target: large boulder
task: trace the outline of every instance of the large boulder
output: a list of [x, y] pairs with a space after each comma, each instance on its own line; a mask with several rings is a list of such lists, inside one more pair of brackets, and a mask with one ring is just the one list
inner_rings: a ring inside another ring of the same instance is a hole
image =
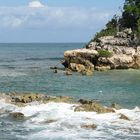
[[81, 105], [80, 105], [76, 107], [75, 107], [74, 111], [77, 112], [82, 112], [80, 111], [85, 112], [91, 112], [104, 113], [108, 113], [113, 112], [115, 111], [111, 108], [105, 107], [96, 101], [85, 101], [87, 100], [83, 101], [85, 100], [80, 100]]
[[66, 51], [64, 54], [65, 62], [64, 60], [62, 64], [67, 68], [75, 72], [78, 72], [83, 74], [84, 75], [92, 75], [93, 73], [94, 68], [94, 64], [92, 62], [94, 59], [96, 55], [97, 57], [98, 53], [96, 50], [82, 49], [78, 49], [76, 50]]

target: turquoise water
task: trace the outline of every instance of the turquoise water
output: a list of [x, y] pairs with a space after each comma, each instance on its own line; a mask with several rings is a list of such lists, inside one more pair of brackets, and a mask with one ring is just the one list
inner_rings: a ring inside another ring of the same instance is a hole
[[[50, 44], [0, 44], [0, 93], [19, 92], [17, 93], [28, 92], [42, 93], [50, 95], [65, 95], [72, 96], [78, 99], [82, 98], [91, 99], [97, 99], [105, 105], [110, 105], [114, 102], [120, 104], [124, 108], [128, 108], [132, 110], [125, 109], [119, 110], [115, 113], [97, 114], [94, 112], [74, 112], [74, 104], [55, 103], [41, 104], [35, 103], [22, 107], [15, 106], [7, 103], [0, 98], [0, 140], [86, 140], [84, 139], [93, 140], [121, 140], [125, 139], [132, 140], [139, 140], [140, 136], [140, 109], [138, 108], [140, 105], [140, 70], [116, 70], [105, 72], [99, 72], [95, 71], [93, 76], [85, 76], [75, 73], [71, 76], [66, 76], [63, 71], [59, 71], [56, 75], [49, 67], [55, 66], [62, 67], [60, 62], [63, 58], [63, 54], [65, 50], [80, 48], [84, 46], [84, 43], [54, 43]], [[27, 118], [24, 120], [15, 120], [9, 117], [9, 112], [22, 112]], [[79, 127], [84, 124], [94, 124], [98, 125], [96, 130], [86, 130]], [[127, 121], [119, 119], [121, 113], [129, 117], [132, 121]], [[48, 124], [46, 122], [50, 120], [57, 120], [56, 122]], [[5, 113], [1, 112], [5, 111]]]
[[140, 105], [140, 70], [119, 70], [104, 72], [94, 72], [94, 76], [89, 77], [83, 76], [79, 74], [74, 74], [71, 76], [66, 76], [61, 70], [58, 74], [54, 74], [50, 67], [53, 66], [64, 67], [59, 63], [63, 58], [63, 51], [77, 48], [81, 48], [85, 45], [82, 43], [52, 43], [50, 44], [0, 44], [0, 92], [34, 92], [45, 93], [51, 95], [68, 95], [73, 96], [79, 98], [90, 98], [99, 100], [106, 104], [110, 104], [114, 102], [118, 103], [126, 107], [130, 107], [131, 108], [137, 106], [135, 105]]

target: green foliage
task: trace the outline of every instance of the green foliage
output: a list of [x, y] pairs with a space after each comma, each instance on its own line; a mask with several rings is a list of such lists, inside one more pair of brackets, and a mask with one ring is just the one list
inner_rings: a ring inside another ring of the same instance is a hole
[[121, 17], [117, 17], [116, 15], [113, 17], [111, 21], [109, 21], [106, 25], [106, 27], [107, 28], [103, 29], [95, 35], [94, 40], [95, 41], [100, 37], [105, 36], [114, 35], [112, 36], [116, 35], [117, 31], [121, 31], [127, 28], [131, 28], [134, 33], [136, 33], [138, 40], [139, 43], [140, 41], [140, 0], [125, 0], [124, 6], [123, 9], [122, 15]]
[[100, 50], [99, 52], [98, 50], [99, 56], [100, 57], [111, 57], [112, 55], [112, 53], [106, 50]]
[[101, 31], [96, 34], [94, 40], [96, 40], [100, 37], [105, 36], [112, 36], [116, 35], [117, 31], [118, 21], [116, 14], [112, 19], [112, 20], [110, 21], [106, 24], [106, 28], [101, 30]]
[[134, 31], [136, 31], [138, 28], [138, 22], [140, 18], [140, 0], [125, 0], [124, 6], [123, 8], [124, 10], [122, 14], [122, 23], [121, 23], [123, 27], [130, 28]]

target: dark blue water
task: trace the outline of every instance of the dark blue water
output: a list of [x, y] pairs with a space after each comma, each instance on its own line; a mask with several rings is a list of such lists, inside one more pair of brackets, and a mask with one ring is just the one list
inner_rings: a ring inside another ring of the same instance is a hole
[[53, 66], [63, 67], [60, 62], [63, 58], [63, 51], [68, 50], [84, 47], [84, 43], [59, 43], [41, 44], [37, 44], [0, 44], [0, 92], [20, 92], [18, 93], [25, 92], [30, 92], [43, 93], [51, 95], [68, 95], [80, 98], [97, 99], [106, 104], [110, 104], [113, 102], [120, 104], [125, 107], [129, 107], [131, 108], [140, 105], [140, 70], [119, 70], [104, 72], [94, 72], [94, 76], [89, 77], [83, 76], [79, 74], [74, 74], [71, 76], [66, 76], [61, 70], [56, 74], [49, 68]]

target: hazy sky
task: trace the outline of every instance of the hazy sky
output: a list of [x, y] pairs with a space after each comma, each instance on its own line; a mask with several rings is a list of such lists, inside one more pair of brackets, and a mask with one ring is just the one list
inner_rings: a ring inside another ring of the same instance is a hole
[[0, 0], [0, 42], [85, 42], [89, 41], [94, 34], [102, 28], [103, 28], [106, 22], [111, 19], [113, 15], [119, 11], [119, 7], [123, 5], [124, 0]]

